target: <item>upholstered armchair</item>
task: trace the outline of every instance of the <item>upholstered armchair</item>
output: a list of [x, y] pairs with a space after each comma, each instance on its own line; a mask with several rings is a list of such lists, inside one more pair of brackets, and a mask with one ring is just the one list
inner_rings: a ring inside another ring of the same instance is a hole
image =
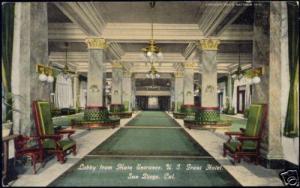
[[41, 163], [43, 168], [44, 164], [44, 151], [42, 145], [41, 146], [39, 140], [38, 142], [39, 137], [35, 137], [35, 136], [32, 137], [28, 136], [20, 135], [15, 138], [14, 137], [15, 155], [14, 161], [15, 161], [22, 157], [27, 157], [31, 159], [31, 164], [33, 168], [33, 173], [36, 174], [36, 165], [37, 163]]
[[[50, 106], [48, 102], [44, 101], [33, 101], [32, 106], [33, 114], [35, 123], [36, 131], [36, 135], [39, 139], [38, 140], [44, 149], [45, 152], [49, 153], [53, 153], [57, 156], [57, 160], [61, 163], [64, 163], [66, 159], [65, 156], [72, 151], [73, 155], [76, 155], [76, 143], [71, 137], [71, 135], [75, 133], [75, 130], [70, 130], [65, 129], [56, 131], [55, 132], [52, 120]], [[67, 138], [63, 138], [65, 134]]]
[[[229, 139], [223, 145], [223, 155], [225, 158], [227, 154], [234, 158], [233, 163], [240, 162], [242, 158], [246, 158], [246, 157], [250, 158], [255, 159], [255, 164], [259, 164], [259, 157], [260, 153], [259, 151], [261, 139], [267, 116], [267, 104], [251, 104], [249, 110], [248, 118], [247, 120], [246, 129], [241, 129], [241, 132], [225, 132], [225, 135], [229, 136]], [[232, 138], [235, 137], [235, 139]]]

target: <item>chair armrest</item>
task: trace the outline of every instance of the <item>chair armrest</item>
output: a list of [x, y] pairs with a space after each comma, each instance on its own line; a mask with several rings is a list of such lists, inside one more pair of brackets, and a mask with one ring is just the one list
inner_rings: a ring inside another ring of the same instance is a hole
[[68, 129], [70, 130], [63, 129], [65, 130], [60, 130], [55, 133], [62, 134], [74, 134], [75, 132], [75, 130], [73, 129]]
[[248, 140], [257, 141], [261, 138], [257, 137], [249, 137], [245, 136], [241, 136], [236, 138], [241, 141]]
[[243, 133], [239, 132], [225, 132], [224, 134], [229, 136], [230, 135], [243, 135]]
[[68, 138], [71, 139], [70, 136], [75, 133], [75, 130], [73, 129], [66, 130], [65, 128], [65, 130], [61, 130], [56, 133], [61, 134], [68, 134]]
[[59, 134], [55, 135], [44, 135], [39, 137], [42, 139], [54, 139], [52, 140], [58, 141], [62, 139], [62, 135], [57, 135]]

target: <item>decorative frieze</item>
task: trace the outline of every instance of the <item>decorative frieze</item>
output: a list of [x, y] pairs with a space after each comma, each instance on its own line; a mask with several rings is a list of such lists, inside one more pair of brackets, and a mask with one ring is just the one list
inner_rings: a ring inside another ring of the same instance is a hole
[[220, 40], [216, 39], [204, 39], [200, 40], [199, 44], [199, 48], [203, 50], [218, 50], [218, 47], [220, 43]]
[[197, 63], [195, 62], [185, 62], [184, 64], [184, 68], [195, 68], [197, 65]]
[[85, 41], [88, 46], [88, 49], [103, 49], [107, 47], [107, 46], [106, 42], [104, 38], [87, 38]]

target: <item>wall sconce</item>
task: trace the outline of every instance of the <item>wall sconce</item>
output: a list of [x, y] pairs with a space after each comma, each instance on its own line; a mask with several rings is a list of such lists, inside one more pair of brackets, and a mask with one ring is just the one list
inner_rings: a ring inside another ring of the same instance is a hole
[[212, 93], [214, 91], [214, 87], [212, 85], [208, 85], [205, 90], [205, 93]]
[[89, 86], [91, 87], [89, 88], [91, 92], [99, 92], [100, 91], [98, 87], [96, 86], [98, 85], [91, 85], [93, 86]]
[[251, 79], [254, 84], [260, 83], [261, 79], [260, 77], [264, 74], [264, 70], [263, 67], [256, 67], [258, 68], [254, 68], [246, 71], [245, 76]]
[[118, 94], [118, 90], [114, 90], [114, 95], [117, 95]]
[[36, 67], [36, 72], [40, 73], [39, 74], [39, 80], [43, 82], [47, 81], [48, 83], [52, 83], [54, 80], [53, 74], [53, 70], [52, 68], [41, 64], [37, 64]]

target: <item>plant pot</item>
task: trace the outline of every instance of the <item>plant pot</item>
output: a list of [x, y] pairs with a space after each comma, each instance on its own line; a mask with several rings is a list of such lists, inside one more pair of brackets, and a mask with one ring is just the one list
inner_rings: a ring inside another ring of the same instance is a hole
[[2, 137], [5, 137], [10, 135], [11, 130], [13, 123], [11, 122], [4, 122], [6, 123], [2, 123]]

